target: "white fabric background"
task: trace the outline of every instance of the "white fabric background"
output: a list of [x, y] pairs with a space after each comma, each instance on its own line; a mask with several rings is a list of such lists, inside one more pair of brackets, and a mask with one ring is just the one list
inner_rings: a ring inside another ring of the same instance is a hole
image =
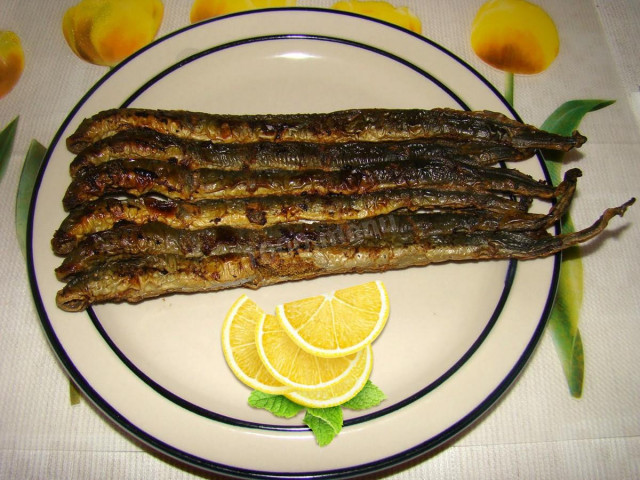
[[[155, 454], [119, 430], [86, 402], [72, 408], [68, 402], [68, 381], [47, 344], [32, 304], [24, 262], [14, 234], [14, 200], [23, 159], [32, 137], [47, 145], [62, 121], [82, 95], [107, 71], [77, 59], [65, 44], [60, 26], [62, 14], [75, 1], [3, 0], [0, 4], [0, 29], [15, 30], [22, 39], [26, 60], [25, 73], [14, 91], [0, 101], [0, 126], [21, 115], [13, 156], [0, 185], [0, 237], [2, 243], [0, 307], [0, 479], [170, 479], [213, 478]], [[636, 205], [624, 216], [628, 227], [619, 235], [606, 235], [606, 241], [590, 249], [584, 263], [585, 293], [580, 326], [585, 346], [587, 374], [583, 399], [575, 400], [569, 395], [551, 339], [545, 335], [535, 355], [512, 389], [478, 424], [439, 450], [379, 475], [405, 480], [423, 478], [520, 479], [640, 479], [640, 377], [636, 371], [640, 360], [640, 297], [637, 278], [640, 208]], [[640, 193], [640, 130], [634, 117], [640, 81], [640, 66], [637, 50], [640, 39], [640, 3], [635, 0], [545, 0], [539, 2], [556, 21], [561, 37], [561, 52], [554, 64], [541, 75], [516, 78], [515, 107], [527, 123], [539, 124], [563, 101], [576, 98], [616, 98], [616, 104], [587, 117], [580, 128], [589, 138], [580, 163], [585, 172], [577, 199], [572, 215], [577, 226], [584, 226], [593, 219], [593, 213]], [[483, 64], [471, 51], [468, 40], [470, 23], [481, 1], [453, 0], [447, 2], [407, 0], [403, 2], [423, 20], [423, 34], [448, 48], [480, 71], [501, 90], [503, 74]], [[167, 1], [160, 36], [187, 24], [191, 0]], [[333, 1], [299, 1], [300, 6], [330, 6]]]

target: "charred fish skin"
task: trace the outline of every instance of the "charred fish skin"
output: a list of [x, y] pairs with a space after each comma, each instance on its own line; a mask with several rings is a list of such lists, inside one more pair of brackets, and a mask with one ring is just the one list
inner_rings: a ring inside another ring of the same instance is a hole
[[57, 294], [56, 301], [61, 310], [81, 311], [93, 304], [105, 302], [136, 302], [172, 293], [207, 292], [242, 286], [252, 288], [333, 274], [376, 272], [454, 261], [501, 259], [520, 259], [524, 260], [552, 255], [569, 247], [588, 240], [599, 234], [614, 216], [621, 215], [633, 203], [633, 199], [618, 207], [607, 210], [592, 226], [576, 233], [553, 236], [544, 230], [524, 231], [481, 231], [428, 236], [418, 243], [395, 242], [390, 244], [379, 243], [375, 246], [357, 246], [258, 252], [252, 255], [227, 255], [193, 259], [172, 255], [146, 256], [118, 262], [110, 262], [71, 279]]
[[149, 128], [161, 133], [186, 138], [216, 142], [231, 143], [298, 141], [326, 142], [405, 140], [416, 138], [427, 138], [480, 139], [508, 144], [518, 148], [535, 148], [567, 150], [581, 146], [586, 139], [577, 132], [568, 137], [547, 133], [494, 112], [473, 112], [444, 108], [437, 108], [429, 110], [415, 109], [352, 109], [326, 113], [235, 115], [213, 114], [175, 110], [153, 110], [129, 108], [105, 110], [82, 121], [77, 130], [67, 138], [67, 146], [70, 151], [77, 154], [94, 142], [131, 128]]
[[531, 202], [527, 199], [513, 200], [497, 193], [484, 193], [420, 189], [399, 189], [349, 196], [336, 194], [322, 195], [287, 195], [223, 200], [217, 199], [192, 202], [175, 199], [163, 199], [154, 197], [124, 198], [105, 197], [84, 204], [71, 211], [54, 234], [51, 242], [53, 251], [58, 255], [66, 255], [87, 235], [110, 229], [121, 221], [141, 225], [148, 222], [161, 222], [174, 228], [194, 230], [216, 226], [229, 226], [247, 228], [260, 228], [282, 223], [305, 221], [341, 221], [367, 218], [404, 209], [411, 211], [422, 210], [485, 209], [508, 216], [516, 212], [525, 212]]
[[56, 273], [60, 280], [90, 269], [101, 263], [131, 256], [170, 254], [193, 258], [215, 255], [250, 254], [259, 251], [297, 250], [301, 248], [313, 250], [330, 247], [351, 246], [374, 246], [379, 242], [391, 245], [422, 242], [427, 236], [487, 230], [519, 231], [547, 229], [561, 218], [567, 211], [576, 186], [577, 172], [569, 171], [561, 185], [562, 191], [556, 202], [547, 215], [514, 210], [507, 213], [478, 208], [461, 210], [416, 212], [404, 211], [339, 222], [281, 223], [259, 229], [253, 229], [219, 226], [193, 230], [173, 228], [161, 222], [150, 222], [139, 225], [132, 223], [121, 223], [108, 230], [89, 235], [76, 246], [66, 257]]
[[[589, 228], [570, 234], [551, 235], [549, 229], [568, 209], [581, 171], [571, 168], [557, 188], [513, 169], [493, 167], [502, 154], [509, 161], [531, 156], [536, 150], [568, 150], [582, 146], [586, 138], [576, 132], [569, 136], [553, 135], [494, 112], [468, 112], [451, 109], [356, 109], [314, 114], [228, 115], [126, 108], [105, 111], [85, 120], [67, 140], [68, 149], [77, 155], [70, 168], [72, 179], [62, 203], [69, 214], [52, 239], [53, 252], [66, 256], [56, 273], [66, 283], [55, 299], [62, 310], [79, 311], [101, 302], [136, 302], [170, 293], [214, 291], [241, 286], [252, 288], [327, 275], [386, 271], [451, 261], [514, 259], [525, 260], [551, 255], [597, 236], [614, 216], [622, 214], [635, 199], [607, 211]], [[530, 213], [527, 208], [538, 198], [553, 204], [548, 214]], [[483, 208], [481, 198], [491, 199], [491, 207]]]
[[207, 168], [226, 170], [266, 170], [273, 169], [296, 170], [318, 170], [333, 171], [356, 166], [361, 167], [378, 163], [395, 162], [437, 156], [447, 156], [456, 160], [485, 165], [491, 165], [508, 161], [519, 161], [532, 157], [534, 149], [519, 149], [498, 143], [472, 140], [461, 142], [444, 139], [424, 139], [393, 142], [387, 141], [374, 142], [368, 141], [336, 143], [296, 142], [288, 141], [278, 142], [222, 143], [184, 138], [163, 134], [144, 127], [120, 132], [100, 140], [86, 148], [75, 157], [70, 166], [70, 171], [72, 178], [84, 167], [101, 164], [114, 159], [134, 159], [145, 158], [172, 162], [192, 170]]
[[374, 246], [379, 243], [391, 245], [418, 243], [431, 236], [455, 233], [467, 233], [483, 230], [491, 231], [498, 230], [512, 231], [544, 229], [556, 222], [565, 211], [553, 211], [547, 215], [511, 212], [510, 216], [480, 209], [464, 211], [386, 214], [364, 219], [333, 223], [325, 222], [280, 224], [260, 229], [248, 229], [229, 227], [214, 227], [198, 230], [175, 229], [159, 222], [152, 222], [141, 225], [129, 224], [120, 224], [109, 230], [90, 235], [66, 256], [62, 264], [56, 271], [59, 280], [64, 280], [70, 276], [89, 270], [103, 263], [135, 256], [172, 254], [190, 258], [199, 258], [213, 255], [248, 254], [259, 252], [306, 249], [315, 250], [329, 247]]
[[202, 169], [193, 171], [163, 162], [148, 159], [130, 160], [117, 160], [84, 169], [72, 181], [63, 198], [63, 207], [69, 211], [85, 202], [95, 200], [105, 195], [124, 194], [139, 196], [152, 193], [171, 198], [193, 201], [204, 199], [253, 197], [273, 195], [318, 195], [337, 194], [348, 195], [402, 188], [443, 188], [481, 192], [500, 191], [513, 194], [543, 198], [553, 198], [555, 191], [552, 186], [512, 169], [475, 166], [445, 158], [433, 158], [429, 160], [379, 164], [361, 168], [355, 167], [333, 172], [326, 172], [317, 170], [297, 171], [268, 170], [255, 172]]

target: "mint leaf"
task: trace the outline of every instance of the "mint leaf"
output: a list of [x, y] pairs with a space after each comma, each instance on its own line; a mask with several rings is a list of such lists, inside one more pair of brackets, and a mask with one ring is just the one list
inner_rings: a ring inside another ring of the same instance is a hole
[[251, 392], [248, 401], [249, 405], [255, 408], [260, 408], [268, 411], [279, 417], [290, 418], [299, 413], [304, 407], [299, 405], [283, 396], [279, 395], [269, 394], [255, 390]]
[[319, 409], [308, 409], [303, 421], [312, 431], [319, 446], [325, 446], [329, 444], [342, 429], [343, 421], [342, 409], [339, 405], [335, 407]]
[[362, 390], [354, 397], [341, 405], [345, 408], [356, 410], [362, 410], [376, 406], [382, 402], [386, 397], [384, 393], [375, 385], [369, 380], [368, 380]]
[[368, 380], [363, 388], [355, 397], [341, 405], [329, 408], [314, 409], [302, 406], [281, 395], [268, 394], [257, 390], [252, 391], [248, 400], [249, 405], [255, 408], [264, 409], [279, 417], [291, 418], [306, 408], [306, 412], [302, 422], [311, 429], [319, 446], [326, 446], [336, 437], [343, 427], [343, 407], [355, 410], [360, 410], [376, 406], [386, 398], [383, 392], [376, 386]]

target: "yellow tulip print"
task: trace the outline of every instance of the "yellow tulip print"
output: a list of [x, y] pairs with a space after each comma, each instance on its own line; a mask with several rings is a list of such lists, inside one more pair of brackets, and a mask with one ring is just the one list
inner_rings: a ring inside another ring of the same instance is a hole
[[11, 31], [0, 31], [0, 98], [4, 97], [14, 88], [21, 76], [24, 68], [24, 52], [18, 35]]
[[63, 18], [62, 25], [63, 34], [70, 48], [80, 58], [95, 65], [113, 66], [152, 41], [155, 37], [162, 21], [164, 10], [163, 3], [159, 0], [83, 0], [67, 10]]
[[403, 6], [397, 7], [385, 1], [369, 1], [351, 0], [349, 1], [340, 1], [334, 4], [332, 8], [337, 10], [356, 13], [388, 22], [405, 28], [419, 34], [423, 31], [420, 19], [407, 8]]
[[190, 16], [191, 23], [196, 23], [211, 18], [232, 13], [256, 9], [284, 7], [289, 7], [296, 6], [296, 0], [195, 0], [192, 5]]
[[471, 36], [471, 45], [475, 53], [488, 64], [498, 69], [516, 74], [537, 74], [547, 69], [557, 56], [559, 49], [559, 37], [555, 24], [549, 15], [540, 7], [524, 0], [491, 0], [482, 5], [478, 11], [472, 25]]
[[525, 0], [489, 0], [479, 8], [472, 23], [470, 40], [472, 48], [478, 57], [488, 64], [506, 73], [505, 97], [512, 106], [514, 102], [514, 74], [537, 74], [547, 69], [559, 54], [559, 37], [556, 26], [551, 17], [540, 7]]

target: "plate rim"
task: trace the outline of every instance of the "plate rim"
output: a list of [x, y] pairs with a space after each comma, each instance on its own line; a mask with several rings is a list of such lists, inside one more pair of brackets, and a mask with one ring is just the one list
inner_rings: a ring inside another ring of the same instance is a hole
[[[97, 392], [72, 361], [61, 342], [49, 318], [39, 288], [33, 252], [33, 232], [38, 193], [53, 151], [60, 142], [62, 135], [83, 105], [97, 90], [123, 67], [148, 50], [189, 30], [237, 16], [258, 15], [267, 12], [316, 12], [355, 17], [363, 21], [377, 23], [404, 32], [437, 49], [462, 66], [488, 87], [517, 121], [523, 121], [518, 114], [491, 83], [473, 67], [443, 46], [424, 36], [385, 21], [354, 13], [314, 7], [286, 7], [261, 9], [235, 13], [210, 19], [183, 27], [160, 37], [130, 56], [97, 80], [68, 113], [49, 144], [35, 183], [30, 202], [27, 229], [27, 265], [30, 287], [42, 328], [57, 360], [69, 377], [99, 411], [105, 415], [110, 424], [117, 426], [122, 433], [144, 443], [156, 453], [174, 458], [186, 464], [206, 471], [250, 478], [290, 478], [311, 477], [315, 478], [344, 477], [376, 472], [401, 464], [414, 458], [427, 455], [435, 448], [448, 441], [453, 441], [458, 434], [464, 431], [490, 413], [492, 406], [507, 393], [523, 370], [539, 343], [546, 326], [557, 288], [561, 253], [553, 255], [553, 267], [547, 297], [540, 318], [532, 335], [517, 361], [501, 381], [482, 402], [446, 429], [421, 443], [397, 453], [371, 462], [336, 469], [299, 472], [268, 472], [232, 466], [200, 457], [169, 444], [140, 428], [114, 408], [101, 394]], [[549, 181], [549, 174], [540, 154], [536, 153], [544, 177]], [[554, 228], [558, 233], [558, 224]]]

